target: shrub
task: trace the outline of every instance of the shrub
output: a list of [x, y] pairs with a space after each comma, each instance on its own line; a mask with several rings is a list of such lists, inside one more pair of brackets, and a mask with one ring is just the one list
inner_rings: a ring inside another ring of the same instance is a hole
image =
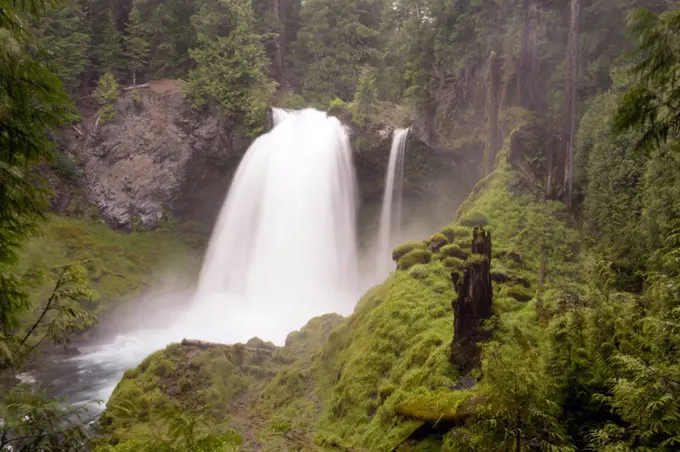
[[99, 124], [103, 124], [115, 118], [116, 112], [114, 106], [120, 96], [120, 87], [114, 77], [111, 73], [106, 73], [98, 80], [94, 95], [100, 106], [98, 113], [99, 117]]
[[398, 270], [407, 270], [417, 264], [425, 264], [430, 262], [432, 257], [432, 253], [430, 251], [422, 249], [416, 249], [411, 251], [399, 259], [398, 264]]
[[445, 268], [450, 269], [464, 269], [465, 267], [465, 261], [459, 258], [455, 257], [447, 257], [442, 261]]
[[474, 227], [482, 226], [486, 226], [488, 223], [486, 216], [480, 212], [476, 211], [471, 212], [467, 213], [459, 220], [459, 224], [463, 226]]
[[523, 302], [528, 302], [534, 298], [534, 294], [531, 290], [519, 285], [513, 285], [504, 289], [504, 295], [513, 298], [518, 301]]
[[441, 256], [447, 258], [451, 257], [456, 258], [463, 260], [468, 259], [469, 253], [461, 248], [459, 244], [450, 244], [452, 245], [447, 245], [441, 248], [440, 252]]
[[400, 245], [394, 249], [392, 253], [392, 257], [395, 262], [399, 261], [403, 256], [409, 253], [414, 250], [426, 250], [426, 245], [422, 242], [409, 242], [404, 244]]

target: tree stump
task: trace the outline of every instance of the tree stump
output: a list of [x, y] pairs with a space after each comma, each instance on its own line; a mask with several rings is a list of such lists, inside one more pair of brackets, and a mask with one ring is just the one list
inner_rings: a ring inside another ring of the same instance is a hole
[[490, 271], [491, 257], [491, 235], [479, 226], [473, 230], [472, 254], [468, 260], [462, 277], [457, 271], [452, 272], [452, 280], [458, 296], [452, 303], [454, 314], [454, 337], [452, 342], [450, 359], [453, 364], [459, 367], [464, 376], [479, 365], [480, 353], [478, 343], [489, 339], [491, 334], [484, 329], [484, 323], [492, 316], [492, 284]]

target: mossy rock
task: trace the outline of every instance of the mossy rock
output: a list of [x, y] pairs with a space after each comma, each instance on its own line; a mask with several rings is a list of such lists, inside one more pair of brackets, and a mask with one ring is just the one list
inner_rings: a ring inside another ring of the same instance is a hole
[[408, 242], [404, 244], [398, 246], [394, 249], [392, 253], [392, 257], [393, 261], [398, 262], [402, 257], [411, 252], [415, 250], [426, 250], [427, 246], [422, 242], [417, 242]]
[[418, 395], [401, 404], [396, 407], [395, 412], [399, 415], [410, 418], [432, 423], [440, 421], [461, 421], [470, 414], [470, 401], [474, 398], [474, 393], [470, 391], [437, 391], [421, 395]]
[[470, 253], [464, 250], [457, 244], [450, 244], [452, 245], [447, 245], [443, 247], [440, 251], [441, 256], [446, 258], [447, 257], [452, 257], [457, 258], [463, 260], [467, 259], [469, 257]]
[[430, 238], [427, 242], [431, 251], [437, 252], [443, 247], [449, 243], [448, 239], [445, 235], [441, 233], [437, 233]]
[[518, 301], [523, 302], [528, 302], [534, 298], [534, 292], [520, 285], [513, 285], [509, 287], [506, 287], [503, 292], [505, 296], [513, 298]]
[[261, 339], [257, 337], [254, 337], [247, 341], [245, 345], [247, 347], [254, 349], [272, 350], [272, 351], [277, 349], [276, 345], [271, 342], [266, 342]]
[[446, 236], [449, 243], [453, 243], [458, 240], [472, 240], [472, 228], [467, 227], [458, 225], [449, 225], [442, 229], [440, 233]]
[[454, 269], [461, 270], [465, 268], [465, 261], [459, 258], [455, 257], [446, 257], [442, 262], [445, 268], [449, 269], [454, 270]]
[[480, 212], [476, 211], [466, 213], [459, 221], [459, 224], [463, 226], [474, 227], [485, 226], [488, 224], [488, 220], [486, 216]]
[[440, 232], [442, 234], [446, 237], [449, 243], [453, 243], [456, 237], [455, 230], [455, 226], [451, 225], [449, 225], [442, 229]]
[[430, 262], [432, 257], [432, 253], [430, 251], [421, 249], [415, 249], [400, 258], [398, 262], [398, 270], [407, 270], [415, 265], [420, 264], [426, 264]]

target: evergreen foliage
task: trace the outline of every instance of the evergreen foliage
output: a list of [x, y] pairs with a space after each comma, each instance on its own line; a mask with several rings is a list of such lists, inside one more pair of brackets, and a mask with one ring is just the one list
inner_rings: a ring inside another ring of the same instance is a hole
[[97, 43], [95, 46], [94, 55], [96, 60], [98, 72], [105, 74], [111, 74], [115, 76], [119, 76], [124, 73], [124, 54], [122, 45], [123, 41], [122, 33], [117, 29], [112, 10], [108, 10], [103, 26], [99, 34]]
[[680, 114], [677, 109], [680, 102], [680, 83], [677, 76], [678, 65], [680, 60], [680, 10], [668, 11], [658, 15], [648, 10], [639, 9], [630, 14], [629, 26], [638, 39], [634, 55], [632, 72], [636, 79], [623, 97], [615, 119], [617, 127], [621, 130], [633, 127], [641, 128], [643, 132], [637, 143], [637, 147], [648, 149], [659, 146], [680, 132]]
[[98, 112], [99, 118], [99, 123], [103, 124], [114, 119], [116, 116], [115, 104], [118, 100], [120, 96], [120, 88], [112, 73], [105, 73], [99, 80], [94, 94], [99, 104], [100, 108]]
[[68, 92], [72, 92], [79, 87], [82, 81], [82, 77], [88, 65], [88, 60], [90, 37], [86, 24], [86, 14], [76, 2], [65, 2], [50, 7], [44, 16], [34, 26], [38, 46], [44, 53], [44, 58], [48, 63], [51, 70], [62, 81]]
[[377, 66], [380, 56], [378, 46], [379, 39], [378, 30], [382, 6], [380, 0], [349, 0], [341, 2], [333, 0], [310, 0], [302, 6], [300, 20], [300, 28], [296, 43], [296, 66], [300, 72], [302, 94], [311, 101], [320, 105], [327, 105], [335, 96], [349, 103], [356, 89], [360, 74], [360, 68], [365, 65]]
[[241, 119], [253, 134], [264, 126], [269, 97], [275, 87], [266, 74], [267, 61], [261, 35], [254, 29], [252, 8], [249, 0], [239, 0], [233, 1], [219, 0], [214, 2], [204, 2], [191, 20], [197, 34], [197, 46], [189, 52], [198, 65], [189, 75], [190, 92], [197, 107], [207, 103], [215, 105], [226, 115], [233, 119]]
[[[63, 343], [73, 331], [91, 326], [94, 318], [82, 308], [81, 302], [90, 297], [85, 270], [75, 263], [54, 270], [59, 276], [49, 296], [36, 305], [32, 304], [28, 292], [31, 283], [48, 275], [36, 271], [22, 272], [17, 266], [18, 253], [26, 238], [34, 232], [43, 214], [46, 190], [41, 180], [36, 180], [34, 170], [36, 165], [53, 159], [53, 149], [49, 134], [59, 127], [66, 125], [72, 117], [69, 101], [62, 84], [45, 63], [34, 58], [30, 50], [36, 41], [25, 29], [21, 18], [27, 16], [36, 22], [45, 10], [45, 4], [39, 1], [19, 2], [1, 1], [0, 6], [0, 376], [4, 382], [20, 372], [30, 353], [41, 344], [48, 341]], [[15, 450], [70, 450], [83, 446], [83, 429], [64, 420], [64, 411], [32, 390], [9, 383], [0, 392], [0, 448]]]
[[376, 85], [376, 75], [375, 71], [372, 67], [366, 66], [361, 69], [355, 94], [351, 105], [351, 109], [353, 113], [353, 120], [359, 124], [365, 123], [367, 117], [372, 117], [375, 113], [378, 96]]
[[125, 37], [125, 55], [127, 60], [128, 68], [132, 76], [133, 86], [138, 80], [138, 74], [147, 67], [149, 52], [149, 44], [145, 39], [145, 25], [142, 23], [139, 9], [135, 5], [131, 10], [126, 28], [127, 33]]

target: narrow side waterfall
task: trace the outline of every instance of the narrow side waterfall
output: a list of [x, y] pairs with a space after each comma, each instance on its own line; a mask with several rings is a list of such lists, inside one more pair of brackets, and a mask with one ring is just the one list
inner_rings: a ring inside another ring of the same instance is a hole
[[213, 234], [200, 277], [196, 303], [232, 303], [230, 317], [242, 317], [238, 326], [249, 325], [252, 333], [274, 340], [301, 326], [313, 316], [331, 312], [350, 313], [354, 303], [346, 298], [356, 281], [355, 180], [349, 141], [344, 128], [338, 120], [321, 112], [309, 109], [297, 112], [274, 110], [274, 128], [255, 142], [248, 151], [236, 174]]
[[[211, 239], [195, 294], [187, 302], [187, 310], [166, 328], [141, 330], [118, 335], [110, 342], [81, 348], [82, 355], [63, 361], [63, 373], [80, 382], [78, 394], [68, 395], [72, 402], [84, 402], [95, 399], [107, 400], [125, 370], [136, 366], [149, 354], [173, 342], [188, 338], [225, 343], [244, 342], [255, 336], [282, 345], [289, 333], [305, 325], [311, 318], [328, 313], [350, 314], [358, 297], [355, 218], [356, 214], [355, 176], [348, 136], [339, 120], [318, 111], [309, 109], [300, 111], [274, 110], [274, 128], [256, 140], [245, 155], [236, 174]], [[142, 316], [154, 316], [153, 312], [138, 312]]]
[[395, 129], [393, 137], [386, 176], [378, 239], [377, 260], [377, 267], [378, 275], [382, 277], [389, 274], [391, 266], [391, 250], [394, 245], [393, 238], [398, 235], [402, 217], [401, 212], [402, 205], [403, 173], [406, 144], [409, 129]]

